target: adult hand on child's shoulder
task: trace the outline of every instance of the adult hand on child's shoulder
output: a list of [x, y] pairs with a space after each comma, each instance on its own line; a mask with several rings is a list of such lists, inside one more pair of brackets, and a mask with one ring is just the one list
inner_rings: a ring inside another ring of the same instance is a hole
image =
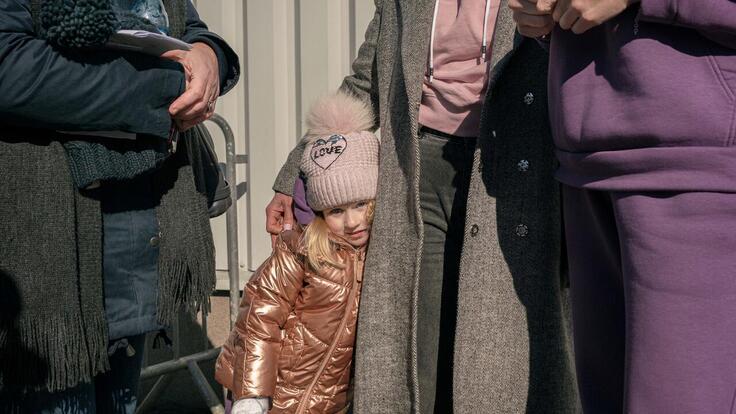
[[260, 398], [246, 398], [238, 400], [234, 403], [230, 414], [267, 414], [269, 407], [269, 398]]
[[219, 66], [216, 54], [212, 48], [204, 43], [194, 43], [190, 51], [174, 50], [164, 53], [161, 57], [175, 61], [181, 64], [184, 68], [186, 80], [186, 88], [184, 93], [170, 105], [169, 112], [180, 131], [184, 131], [211, 117], [215, 110], [215, 104], [220, 92]]
[[266, 231], [271, 234], [272, 242], [272, 248], [275, 244], [278, 236], [283, 230], [291, 230], [294, 226], [294, 218], [292, 210], [293, 200], [291, 196], [282, 193], [276, 192], [270, 203], [266, 207]]

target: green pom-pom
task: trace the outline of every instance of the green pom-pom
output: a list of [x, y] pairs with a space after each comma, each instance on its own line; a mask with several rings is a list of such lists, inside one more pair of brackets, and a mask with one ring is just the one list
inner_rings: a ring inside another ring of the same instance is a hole
[[40, 12], [40, 19], [42, 28], [41, 35], [51, 43], [66, 48], [84, 48], [104, 45], [112, 34], [118, 29], [118, 22], [109, 0], [48, 0], [43, 2]]

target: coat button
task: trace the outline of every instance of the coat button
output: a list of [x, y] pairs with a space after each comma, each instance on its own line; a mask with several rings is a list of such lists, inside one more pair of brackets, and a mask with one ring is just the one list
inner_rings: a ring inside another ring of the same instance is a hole
[[473, 224], [471, 227], [470, 231], [471, 237], [476, 237], [479, 232], [479, 227], [477, 224]]
[[153, 236], [150, 240], [149, 242], [152, 247], [158, 247], [158, 246], [160, 242], [160, 238], [157, 236]]
[[534, 97], [533, 93], [529, 92], [524, 96], [524, 103], [527, 105], [531, 105], [534, 101], [535, 98]]
[[523, 224], [520, 224], [516, 226], [515, 232], [517, 236], [521, 237], [525, 237], [529, 234], [529, 230], [527, 226]]
[[517, 167], [519, 171], [524, 172], [528, 171], [529, 169], [530, 164], [528, 160], [523, 160], [525, 159], [518, 161]]

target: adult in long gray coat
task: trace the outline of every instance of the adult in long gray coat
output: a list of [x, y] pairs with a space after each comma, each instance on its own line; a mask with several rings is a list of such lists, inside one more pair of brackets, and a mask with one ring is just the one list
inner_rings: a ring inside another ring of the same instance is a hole
[[[341, 88], [371, 102], [382, 138], [378, 198], [372, 238], [367, 260], [357, 335], [354, 412], [360, 414], [430, 412], [483, 413], [575, 413], [577, 404], [566, 319], [565, 288], [563, 284], [559, 190], [553, 178], [555, 166], [546, 107], [546, 53], [534, 40], [519, 38], [505, 0], [501, 1], [491, 48], [490, 71], [477, 142], [471, 147], [465, 165], [456, 165], [458, 180], [467, 171], [468, 183], [457, 187], [456, 196], [468, 200], [464, 216], [447, 228], [447, 237], [460, 226], [455, 248], [459, 269], [454, 280], [443, 284], [457, 296], [436, 301], [442, 295], [443, 283], [426, 283], [425, 273], [432, 270], [433, 254], [426, 249], [427, 209], [420, 194], [428, 179], [437, 178], [433, 169], [447, 154], [426, 150], [418, 116], [426, 74], [435, 1], [423, 0], [377, 0], [375, 14], [353, 66], [354, 74], [345, 78]], [[273, 187], [277, 194], [267, 209], [270, 231], [277, 232], [291, 218], [288, 212], [302, 148], [298, 146], [290, 155]], [[437, 348], [438, 307], [455, 303], [454, 348]], [[442, 367], [449, 367], [451, 374], [443, 375]]]

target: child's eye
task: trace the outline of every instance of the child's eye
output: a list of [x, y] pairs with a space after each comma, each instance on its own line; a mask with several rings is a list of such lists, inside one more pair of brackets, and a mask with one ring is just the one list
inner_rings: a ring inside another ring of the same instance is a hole
[[355, 208], [361, 208], [367, 206], [367, 202], [363, 201], [362, 201], [355, 204]]
[[329, 211], [330, 216], [331, 215], [335, 215], [342, 214], [343, 210], [338, 208], [336, 208]]

